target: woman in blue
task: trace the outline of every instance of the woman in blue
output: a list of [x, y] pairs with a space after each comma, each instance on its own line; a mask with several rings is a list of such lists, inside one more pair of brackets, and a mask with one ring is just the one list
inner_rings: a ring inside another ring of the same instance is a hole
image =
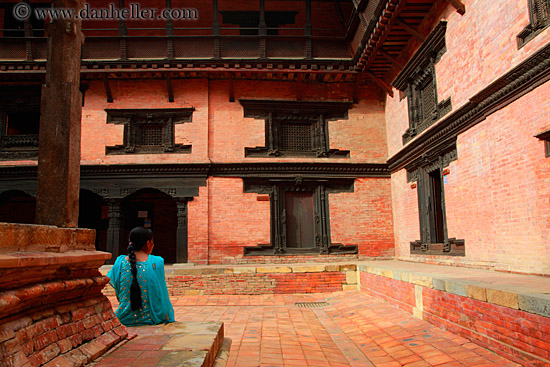
[[127, 326], [149, 325], [174, 322], [174, 311], [168, 294], [164, 271], [164, 258], [150, 254], [154, 246], [152, 230], [141, 227], [136, 227], [130, 233], [129, 238], [128, 255], [122, 255], [117, 258], [114, 265], [107, 275], [119, 301], [119, 306], [115, 313], [121, 323]]

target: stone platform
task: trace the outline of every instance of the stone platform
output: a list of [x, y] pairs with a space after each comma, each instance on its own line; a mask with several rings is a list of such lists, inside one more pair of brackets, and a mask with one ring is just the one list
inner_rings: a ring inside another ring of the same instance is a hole
[[119, 346], [89, 365], [97, 367], [146, 366], [173, 367], [212, 367], [222, 347], [224, 339], [224, 323], [214, 321], [187, 321], [162, 325], [135, 327], [128, 328], [130, 334], [134, 333], [135, 337]]
[[[166, 277], [171, 297], [181, 300], [197, 296], [216, 295], [252, 295], [265, 296], [285, 294], [322, 293], [354, 289], [383, 300], [422, 319], [482, 346], [525, 366], [550, 366], [550, 277], [516, 274], [486, 270], [390, 260], [323, 264], [229, 265], [198, 266], [186, 265], [166, 266]], [[112, 298], [112, 289], [108, 286], [103, 290]], [[102, 267], [101, 272], [106, 273], [109, 267]]]

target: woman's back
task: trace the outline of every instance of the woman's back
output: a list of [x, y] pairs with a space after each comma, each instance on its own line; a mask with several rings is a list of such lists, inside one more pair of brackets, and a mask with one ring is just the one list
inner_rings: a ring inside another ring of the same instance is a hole
[[[110, 283], [115, 290], [119, 302], [119, 306], [115, 313], [121, 322], [127, 326], [147, 325], [174, 322], [174, 311], [168, 295], [164, 271], [164, 261], [162, 257], [150, 255], [153, 245], [151, 230], [146, 230], [149, 238], [146, 242], [149, 250], [142, 253], [143, 245], [138, 242], [138, 251], [134, 250], [132, 241], [129, 246], [129, 256], [122, 255], [117, 258], [114, 265], [107, 275], [110, 279]], [[144, 228], [138, 227], [138, 233], [143, 233]], [[131, 268], [135, 264], [134, 270]]]

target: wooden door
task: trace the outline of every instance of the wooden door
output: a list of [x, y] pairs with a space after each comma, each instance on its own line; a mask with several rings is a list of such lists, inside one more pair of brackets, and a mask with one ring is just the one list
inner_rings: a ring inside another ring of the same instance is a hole
[[286, 223], [287, 247], [292, 248], [310, 248], [314, 247], [314, 226], [313, 203], [313, 192], [285, 192], [285, 199]]

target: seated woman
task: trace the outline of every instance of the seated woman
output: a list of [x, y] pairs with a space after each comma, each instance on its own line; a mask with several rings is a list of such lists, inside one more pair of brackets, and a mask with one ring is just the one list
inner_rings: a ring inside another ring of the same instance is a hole
[[129, 238], [128, 255], [122, 255], [117, 258], [114, 265], [107, 275], [119, 301], [119, 306], [115, 313], [121, 323], [127, 326], [147, 325], [174, 322], [174, 311], [168, 294], [164, 270], [164, 258], [150, 254], [154, 246], [152, 230], [141, 227], [136, 227], [130, 233]]

